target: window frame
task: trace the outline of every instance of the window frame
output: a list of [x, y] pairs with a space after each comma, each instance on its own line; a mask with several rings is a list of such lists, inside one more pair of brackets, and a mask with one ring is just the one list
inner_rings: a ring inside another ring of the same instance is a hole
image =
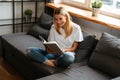
[[[73, 0], [63, 0], [64, 5], [65, 4], [72, 5], [72, 6], [77, 7], [83, 9], [92, 11], [92, 8], [90, 7], [91, 3], [90, 5], [91, 1], [92, 0], [85, 0], [85, 3], [77, 2]], [[106, 15], [109, 16], [120, 19], [120, 14], [116, 14], [105, 11], [104, 11], [100, 9], [100, 14]]]

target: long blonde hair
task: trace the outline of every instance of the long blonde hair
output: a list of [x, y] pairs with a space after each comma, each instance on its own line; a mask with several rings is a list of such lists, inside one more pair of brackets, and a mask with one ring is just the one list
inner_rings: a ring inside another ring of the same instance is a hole
[[[65, 25], [64, 25], [64, 30], [66, 35], [66, 38], [71, 35], [73, 29], [72, 21], [71, 18], [68, 12], [62, 7], [56, 8], [54, 12], [54, 16], [55, 14], [59, 14], [68, 17], [66, 18], [67, 19]], [[55, 28], [57, 32], [60, 34], [62, 33], [60, 32], [60, 27], [56, 24], [55, 21], [54, 21]], [[55, 20], [55, 19], [54, 20]]]

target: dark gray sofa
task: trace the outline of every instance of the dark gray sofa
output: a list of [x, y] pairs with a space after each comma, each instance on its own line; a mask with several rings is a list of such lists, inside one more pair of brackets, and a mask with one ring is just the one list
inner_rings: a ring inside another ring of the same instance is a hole
[[29, 47], [36, 47], [45, 48], [40, 40], [39, 41], [38, 35], [40, 35], [47, 39], [49, 32], [50, 27], [52, 24], [52, 17], [44, 13], [43, 12], [37, 22], [28, 32], [24, 33], [18, 33], [2, 35], [1, 38], [2, 47], [4, 60], [13, 66], [25, 79], [26, 80], [36, 80], [34, 79], [43, 80], [107, 80], [120, 76], [120, 52], [120, 39], [106, 33], [103, 33], [103, 34], [99, 42], [95, 39], [95, 35], [89, 34], [85, 32], [83, 32], [84, 40], [83, 42], [80, 42], [78, 47], [76, 51], [76, 57], [75, 61], [71, 66], [70, 64], [70, 68], [65, 69], [67, 68], [56, 67], [54, 68], [40, 63], [35, 61], [30, 58], [26, 56], [26, 49]]

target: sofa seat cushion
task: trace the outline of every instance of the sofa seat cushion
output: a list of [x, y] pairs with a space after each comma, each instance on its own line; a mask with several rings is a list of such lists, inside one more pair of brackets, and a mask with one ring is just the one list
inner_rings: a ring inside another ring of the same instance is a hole
[[[26, 32], [25, 34], [19, 33], [15, 33], [17, 34], [12, 34], [2, 35], [2, 39], [4, 39], [8, 44], [12, 45], [12, 47], [16, 49], [25, 54], [26, 54], [26, 49], [29, 47], [39, 47], [44, 49], [45, 48], [41, 41], [38, 39], [30, 35], [26, 35]], [[7, 46], [6, 45], [6, 47], [7, 47]]]
[[95, 49], [90, 58], [89, 63], [90, 66], [100, 70], [107, 74], [108, 75], [112, 76], [110, 77], [115, 77], [120, 76], [120, 38], [118, 38], [114, 36], [107, 33], [103, 33]]
[[59, 73], [45, 77], [37, 79], [38, 80], [108, 80], [111, 78], [107, 76], [106, 76], [102, 73], [98, 71], [87, 66], [80, 66], [82, 67], [77, 67], [68, 69], [61, 73]]

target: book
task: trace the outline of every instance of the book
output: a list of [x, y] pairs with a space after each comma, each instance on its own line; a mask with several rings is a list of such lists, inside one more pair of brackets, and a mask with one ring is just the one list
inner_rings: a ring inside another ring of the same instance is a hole
[[61, 49], [56, 41], [52, 41], [48, 42], [41, 36], [39, 35], [40, 40], [42, 41], [45, 47], [46, 48], [52, 50], [52, 54], [56, 54], [61, 55], [63, 54], [62, 49]]

